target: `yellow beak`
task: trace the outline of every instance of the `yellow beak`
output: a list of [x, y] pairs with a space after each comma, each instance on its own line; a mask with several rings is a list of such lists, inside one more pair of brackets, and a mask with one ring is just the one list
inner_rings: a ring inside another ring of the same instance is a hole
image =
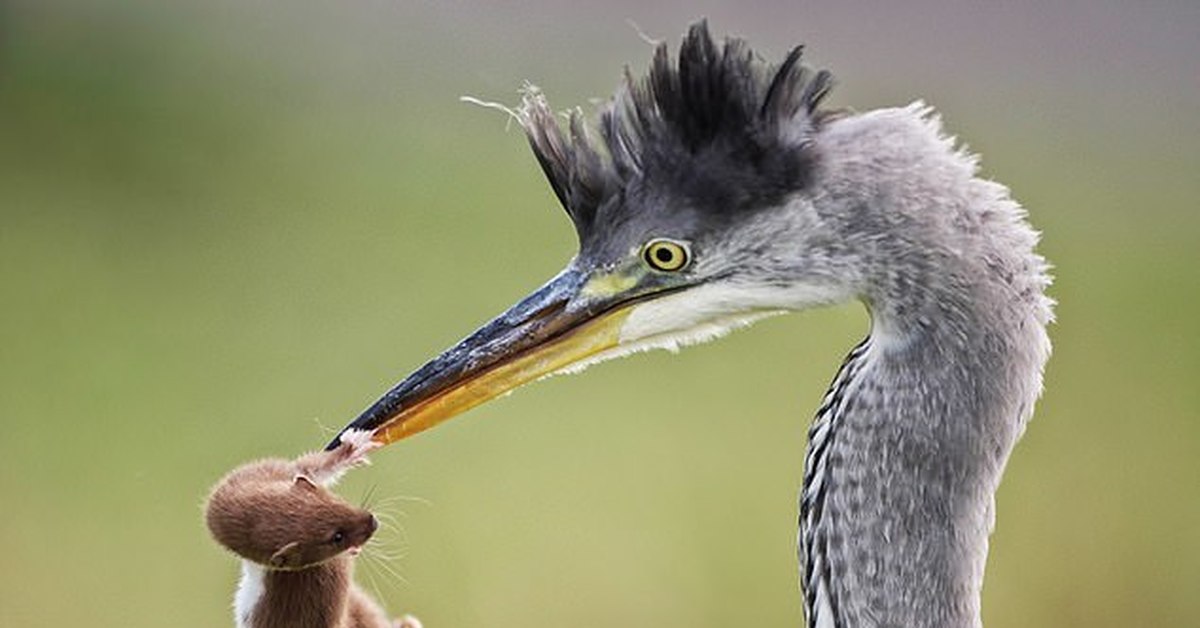
[[620, 330], [634, 303], [652, 294], [653, 290], [639, 293], [635, 276], [614, 281], [612, 273], [592, 280], [582, 271], [568, 269], [502, 314], [404, 379], [345, 428], [372, 431], [374, 440], [386, 445], [420, 432], [516, 388], [610, 349], [619, 344]]
[[373, 440], [386, 445], [430, 428], [487, 401], [617, 345], [620, 327], [629, 310], [619, 310], [583, 324], [543, 343], [524, 350], [507, 360], [454, 382], [441, 392], [404, 408], [383, 422], [374, 430]]

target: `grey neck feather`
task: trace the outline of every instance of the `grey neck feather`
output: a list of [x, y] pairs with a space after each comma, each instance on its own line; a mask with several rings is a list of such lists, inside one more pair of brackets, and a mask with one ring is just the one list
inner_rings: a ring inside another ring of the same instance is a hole
[[981, 626], [980, 599], [995, 492], [1008, 457], [1033, 409], [1050, 346], [1044, 328], [1051, 318], [1045, 261], [1032, 250], [1037, 237], [1003, 187], [976, 178], [974, 158], [954, 149], [926, 108], [914, 107], [868, 113], [832, 122], [817, 140], [824, 164], [823, 191], [810, 207], [832, 238], [854, 252], [851, 291], [867, 304], [872, 316], [872, 335], [849, 355], [811, 426], [801, 501], [801, 570], [808, 621], [812, 628], [965, 628]]

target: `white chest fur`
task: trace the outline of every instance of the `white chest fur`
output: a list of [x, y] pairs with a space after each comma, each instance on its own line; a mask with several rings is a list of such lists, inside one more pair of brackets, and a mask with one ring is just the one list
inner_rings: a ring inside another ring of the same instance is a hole
[[264, 593], [264, 569], [259, 565], [250, 561], [242, 560], [242, 574], [234, 601], [235, 625], [239, 628], [250, 628], [250, 619], [252, 611]]

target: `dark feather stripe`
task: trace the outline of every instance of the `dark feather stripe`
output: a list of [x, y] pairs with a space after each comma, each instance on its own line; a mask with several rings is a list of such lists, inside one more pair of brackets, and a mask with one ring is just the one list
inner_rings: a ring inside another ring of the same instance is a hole
[[799, 550], [802, 568], [805, 613], [809, 626], [817, 626], [817, 592], [822, 587], [828, 596], [834, 627], [841, 627], [837, 601], [830, 586], [833, 577], [826, 557], [828, 553], [828, 541], [819, 524], [824, 514], [824, 501], [829, 481], [828, 454], [835, 439], [839, 416], [843, 413], [848, 403], [846, 393], [865, 361], [864, 357], [870, 345], [869, 337], [858, 344], [847, 356], [824, 397], [808, 433], [808, 445], [805, 457], [804, 477], [801, 491], [799, 523], [800, 527]]

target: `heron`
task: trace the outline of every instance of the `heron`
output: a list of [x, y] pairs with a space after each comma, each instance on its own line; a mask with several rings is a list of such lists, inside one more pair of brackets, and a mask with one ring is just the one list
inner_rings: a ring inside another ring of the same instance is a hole
[[996, 492], [1006, 463], [1034, 410], [1050, 348], [1046, 327], [1053, 319], [1048, 263], [1035, 251], [1039, 236], [1005, 186], [980, 177], [977, 159], [946, 133], [935, 110], [921, 103], [860, 113], [822, 107], [833, 76], [802, 63], [798, 46], [777, 63], [764, 62], [741, 38], [714, 39], [704, 20], [691, 25], [674, 56], [664, 42], [656, 45], [648, 72], [636, 77], [627, 69], [614, 95], [588, 121], [578, 108], [560, 120], [537, 88], [526, 86], [520, 106], [511, 109], [578, 237], [578, 252], [558, 275], [387, 391], [346, 427], [369, 430], [384, 445], [408, 437], [530, 381], [639, 351], [699, 344], [772, 315], [858, 300], [870, 314], [869, 332], [843, 362], [810, 425], [799, 497], [799, 576], [807, 625], [814, 628], [982, 626], [980, 599]]

